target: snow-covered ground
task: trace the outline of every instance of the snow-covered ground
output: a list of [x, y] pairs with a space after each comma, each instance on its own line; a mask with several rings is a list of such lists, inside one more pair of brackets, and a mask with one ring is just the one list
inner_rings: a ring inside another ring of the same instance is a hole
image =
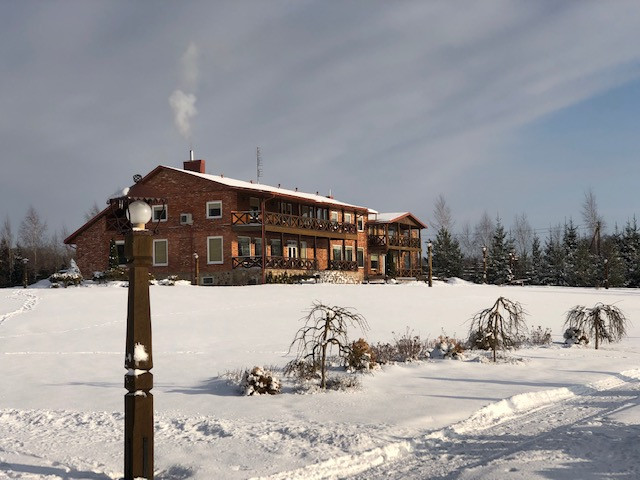
[[[606, 290], [539, 287], [496, 287], [458, 283], [453, 284], [343, 285], [273, 285], [242, 287], [151, 286], [153, 332], [156, 474], [158, 479], [331, 478], [397, 478], [532, 479], [639, 478], [640, 466], [640, 290]], [[122, 477], [124, 349], [127, 289], [115, 285], [59, 289], [0, 289], [0, 478], [116, 479]], [[522, 349], [511, 353], [512, 361], [495, 364], [473, 361], [439, 360], [389, 366], [363, 377], [360, 390], [301, 395], [289, 391], [277, 396], [242, 397], [220, 377], [223, 373], [260, 365], [282, 366], [293, 357], [285, 354], [312, 301], [356, 308], [369, 322], [369, 342], [387, 341], [409, 329], [423, 337], [466, 336], [469, 317], [502, 295], [521, 302], [529, 314], [527, 324], [552, 328], [555, 341], [560, 343], [565, 311], [578, 304], [615, 303], [631, 319], [630, 335], [617, 345], [564, 348], [558, 343], [549, 347]]]

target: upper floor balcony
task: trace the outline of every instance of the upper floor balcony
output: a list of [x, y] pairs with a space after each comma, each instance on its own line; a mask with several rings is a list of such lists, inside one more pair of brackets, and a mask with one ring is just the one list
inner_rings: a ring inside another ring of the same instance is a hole
[[420, 238], [411, 237], [394, 235], [390, 236], [384, 234], [370, 235], [368, 237], [368, 246], [371, 248], [387, 249], [390, 247], [416, 249], [420, 249], [421, 245], [421, 241]]
[[273, 212], [265, 212], [264, 217], [261, 211], [232, 211], [232, 226], [235, 228], [252, 228], [260, 227], [264, 224], [265, 230], [271, 232], [279, 232], [335, 238], [357, 239], [357, 228], [355, 223], [340, 222], [324, 219]]

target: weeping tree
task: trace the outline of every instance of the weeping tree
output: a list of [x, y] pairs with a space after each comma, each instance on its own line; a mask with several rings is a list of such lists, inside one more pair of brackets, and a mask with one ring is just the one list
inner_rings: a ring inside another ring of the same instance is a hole
[[492, 306], [475, 314], [471, 321], [468, 341], [471, 347], [492, 351], [494, 363], [497, 359], [497, 350], [515, 347], [520, 343], [520, 338], [527, 330], [525, 319], [526, 313], [519, 302], [515, 302], [500, 296]]
[[347, 337], [347, 331], [349, 327], [359, 327], [364, 333], [368, 328], [368, 324], [363, 316], [349, 308], [325, 305], [319, 302], [314, 302], [311, 309], [303, 319], [306, 323], [298, 331], [290, 347], [289, 352], [297, 345], [297, 357], [291, 362], [311, 362], [314, 368], [319, 368], [321, 376], [321, 388], [326, 389], [326, 369], [327, 359], [330, 354], [335, 352], [340, 358], [346, 361], [352, 353], [352, 346]]
[[565, 321], [565, 328], [575, 328], [587, 333], [595, 339], [595, 348], [598, 349], [600, 341], [616, 342], [626, 335], [628, 323], [627, 319], [623, 312], [616, 306], [599, 303], [590, 309], [580, 305], [575, 306], [567, 313], [567, 317]]

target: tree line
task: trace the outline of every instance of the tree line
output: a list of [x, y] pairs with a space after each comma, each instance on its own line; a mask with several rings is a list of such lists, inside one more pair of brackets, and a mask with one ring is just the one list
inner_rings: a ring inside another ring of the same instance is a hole
[[529, 223], [525, 214], [517, 216], [511, 229], [507, 231], [499, 217], [494, 222], [485, 212], [473, 229], [469, 224], [463, 225], [461, 233], [453, 234], [452, 229], [454, 224], [451, 211], [441, 194], [435, 202], [432, 225], [437, 229], [436, 239], [432, 242], [433, 276], [444, 278], [458, 277], [478, 283], [548, 285], [586, 287], [640, 287], [640, 230], [635, 216], [621, 228], [616, 225], [611, 234], [604, 233], [605, 221], [599, 213], [595, 196], [590, 189], [585, 194], [582, 209], [583, 226], [579, 227], [571, 219], [548, 230], [542, 239]]
[[62, 242], [68, 235], [64, 228], [59, 232], [49, 234], [47, 224], [33, 206], [30, 206], [16, 233], [7, 215], [0, 230], [0, 288], [21, 285], [25, 282], [31, 284], [49, 276], [59, 270], [67, 267], [75, 251]]

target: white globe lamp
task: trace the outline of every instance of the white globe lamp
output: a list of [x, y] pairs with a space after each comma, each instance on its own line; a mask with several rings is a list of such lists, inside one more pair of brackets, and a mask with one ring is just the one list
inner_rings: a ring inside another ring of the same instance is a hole
[[151, 220], [152, 214], [152, 210], [149, 204], [140, 200], [136, 200], [128, 205], [127, 212], [128, 218], [132, 225], [134, 231], [138, 231], [145, 230], [145, 224]]

